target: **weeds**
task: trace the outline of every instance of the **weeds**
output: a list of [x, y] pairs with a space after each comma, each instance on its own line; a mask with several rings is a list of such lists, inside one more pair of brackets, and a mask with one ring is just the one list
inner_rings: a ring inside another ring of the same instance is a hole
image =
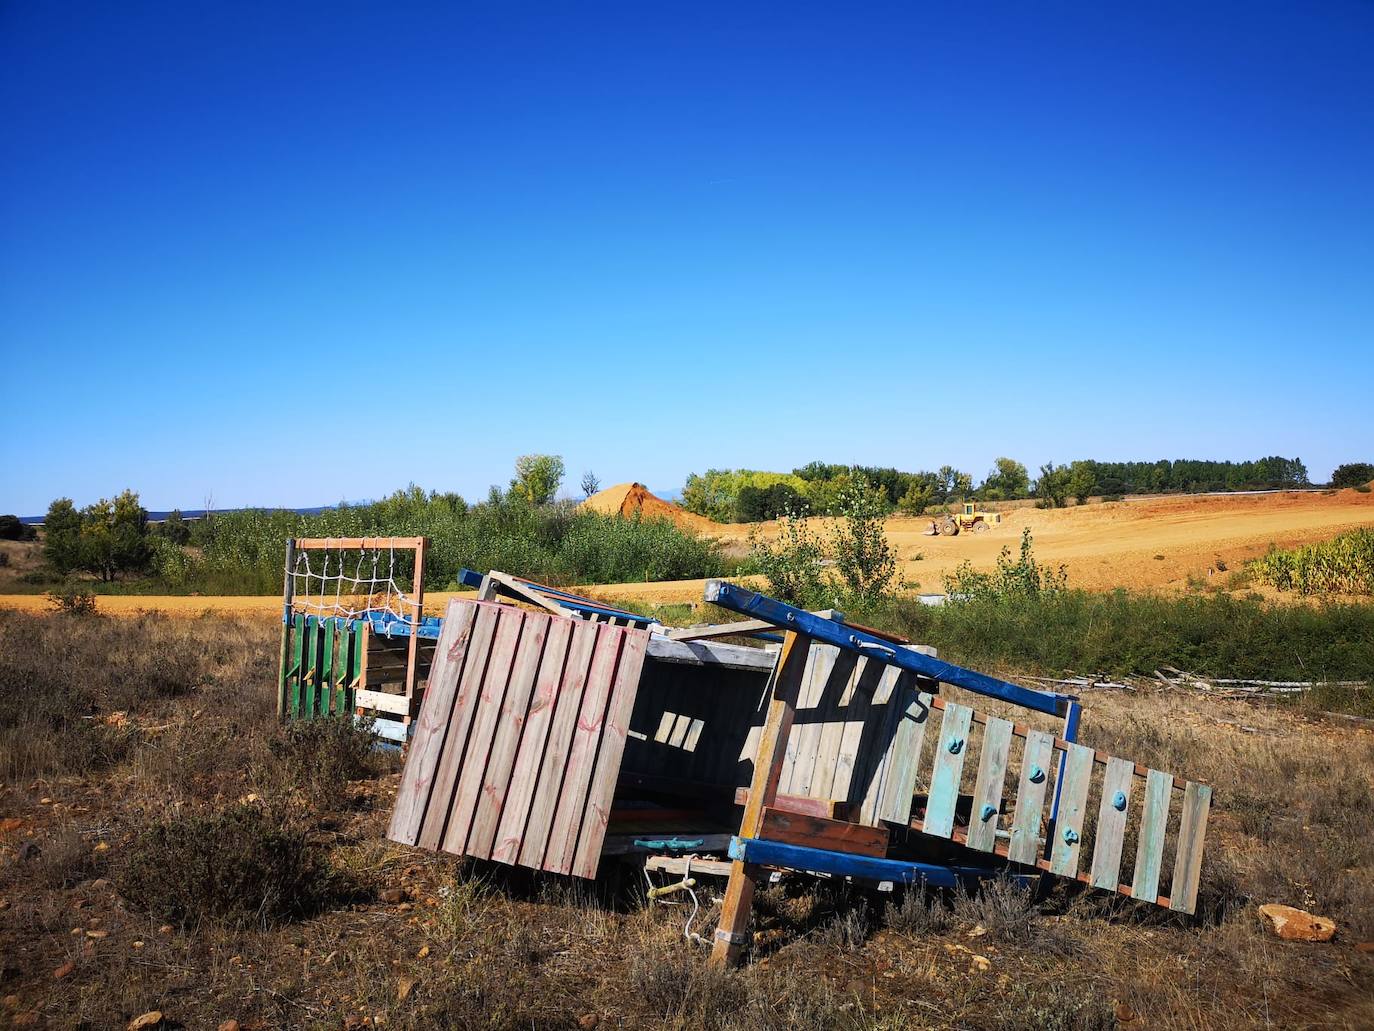
[[1010, 547], [1004, 546], [999, 553], [995, 572], [989, 573], [975, 570], [969, 561], [965, 560], [950, 574], [944, 577], [945, 590], [953, 601], [980, 601], [1039, 598], [1043, 595], [1059, 593], [1067, 589], [1067, 574], [1063, 565], [1056, 570], [1041, 566], [1035, 559], [1031, 531], [1027, 526], [1023, 531], [1018, 559], [1012, 561]]
[[1336, 594], [1374, 594], [1374, 530], [1360, 528], [1325, 541], [1288, 551], [1273, 550], [1253, 562], [1251, 567], [1263, 582], [1270, 584], [1280, 591], [1292, 591], [1305, 595]]
[[369, 722], [358, 725], [351, 717], [330, 718], [288, 722], [282, 729], [282, 735], [271, 744], [271, 752], [283, 761], [293, 783], [316, 805], [338, 807], [346, 800], [348, 782], [376, 775], [382, 762], [375, 750], [376, 736]]
[[338, 890], [335, 876], [301, 830], [290, 825], [280, 812], [256, 805], [236, 805], [222, 809], [172, 817], [145, 829], [125, 851], [115, 879], [127, 899], [157, 918], [171, 920], [185, 927], [217, 920], [233, 926], [265, 925], [313, 913], [322, 907]]

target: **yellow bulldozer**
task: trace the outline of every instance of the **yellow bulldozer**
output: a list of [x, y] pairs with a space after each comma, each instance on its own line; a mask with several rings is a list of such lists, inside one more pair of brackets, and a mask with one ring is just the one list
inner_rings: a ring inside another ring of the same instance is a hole
[[991, 526], [1000, 525], [1003, 515], [999, 512], [980, 509], [973, 503], [963, 503], [963, 512], [947, 514], [942, 521], [932, 521], [931, 527], [925, 534], [930, 536], [943, 535], [954, 536], [963, 531], [978, 533], [986, 532]]

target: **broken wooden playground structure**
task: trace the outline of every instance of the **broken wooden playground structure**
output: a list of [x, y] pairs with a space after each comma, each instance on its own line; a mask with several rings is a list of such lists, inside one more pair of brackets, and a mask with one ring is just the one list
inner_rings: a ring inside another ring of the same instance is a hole
[[[986, 877], [1060, 878], [1183, 913], [1194, 912], [1212, 789], [1078, 743], [1081, 704], [1072, 696], [1032, 689], [941, 661], [932, 649], [847, 621], [840, 612], [808, 612], [723, 580], [708, 581], [703, 600], [746, 617], [738, 622], [682, 629], [502, 572], [462, 572], [476, 597], [452, 599], [442, 619], [423, 616], [424, 538], [293, 541], [288, 546], [279, 708], [286, 719], [350, 714], [374, 719], [380, 735], [406, 748], [405, 766], [387, 836], [403, 844], [558, 874], [592, 879], [610, 861], [631, 861], [678, 880], [650, 894], [691, 887], [708, 875], [727, 877], [720, 923], [711, 942], [716, 961], [735, 961], [745, 945], [755, 885], [779, 871], [843, 879], [878, 888], [970, 885]], [[411, 579], [397, 579], [397, 550]]]

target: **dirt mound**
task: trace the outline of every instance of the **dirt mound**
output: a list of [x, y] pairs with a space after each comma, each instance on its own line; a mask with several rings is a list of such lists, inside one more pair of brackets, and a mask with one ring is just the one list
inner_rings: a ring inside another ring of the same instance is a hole
[[610, 515], [618, 514], [627, 517], [638, 515], [645, 519], [667, 519], [682, 527], [700, 532], [716, 530], [719, 526], [709, 519], [689, 512], [652, 494], [644, 485], [636, 482], [614, 485], [588, 497], [579, 507], [603, 514]]

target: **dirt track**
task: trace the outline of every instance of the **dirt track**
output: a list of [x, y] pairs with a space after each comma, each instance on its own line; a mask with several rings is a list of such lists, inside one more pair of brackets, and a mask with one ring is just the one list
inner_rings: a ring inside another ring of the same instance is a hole
[[[942, 577], [966, 558], [977, 567], [992, 568], [1003, 545], [1016, 551], [1023, 527], [1031, 527], [1038, 560], [1051, 565], [1065, 564], [1071, 585], [1091, 589], [1131, 588], [1172, 591], [1186, 589], [1190, 577], [1224, 583], [1231, 573], [1218, 573], [1218, 559], [1232, 572], [1273, 545], [1285, 548], [1320, 540], [1359, 526], [1374, 526], [1374, 495], [1348, 490], [1332, 493], [1301, 493], [1167, 498], [1155, 500], [1110, 503], [1052, 511], [1021, 508], [1006, 513], [1001, 526], [986, 533], [943, 537], [922, 536], [931, 521], [897, 516], [888, 521], [888, 535], [899, 553], [901, 575], [927, 592], [942, 592]], [[127, 614], [149, 609], [197, 615], [207, 612], [278, 614], [279, 597], [102, 596], [98, 602], [101, 612]], [[608, 585], [586, 589], [598, 597], [657, 602], [687, 602], [701, 599], [704, 580]], [[39, 595], [0, 595], [0, 606], [42, 611], [48, 603]], [[710, 531], [725, 541], [743, 544], [751, 527], [744, 525], [720, 525]], [[451, 594], [429, 594], [426, 610], [439, 615]], [[776, 524], [762, 524], [763, 533], [776, 532]], [[814, 521], [823, 533], [829, 520]]]

